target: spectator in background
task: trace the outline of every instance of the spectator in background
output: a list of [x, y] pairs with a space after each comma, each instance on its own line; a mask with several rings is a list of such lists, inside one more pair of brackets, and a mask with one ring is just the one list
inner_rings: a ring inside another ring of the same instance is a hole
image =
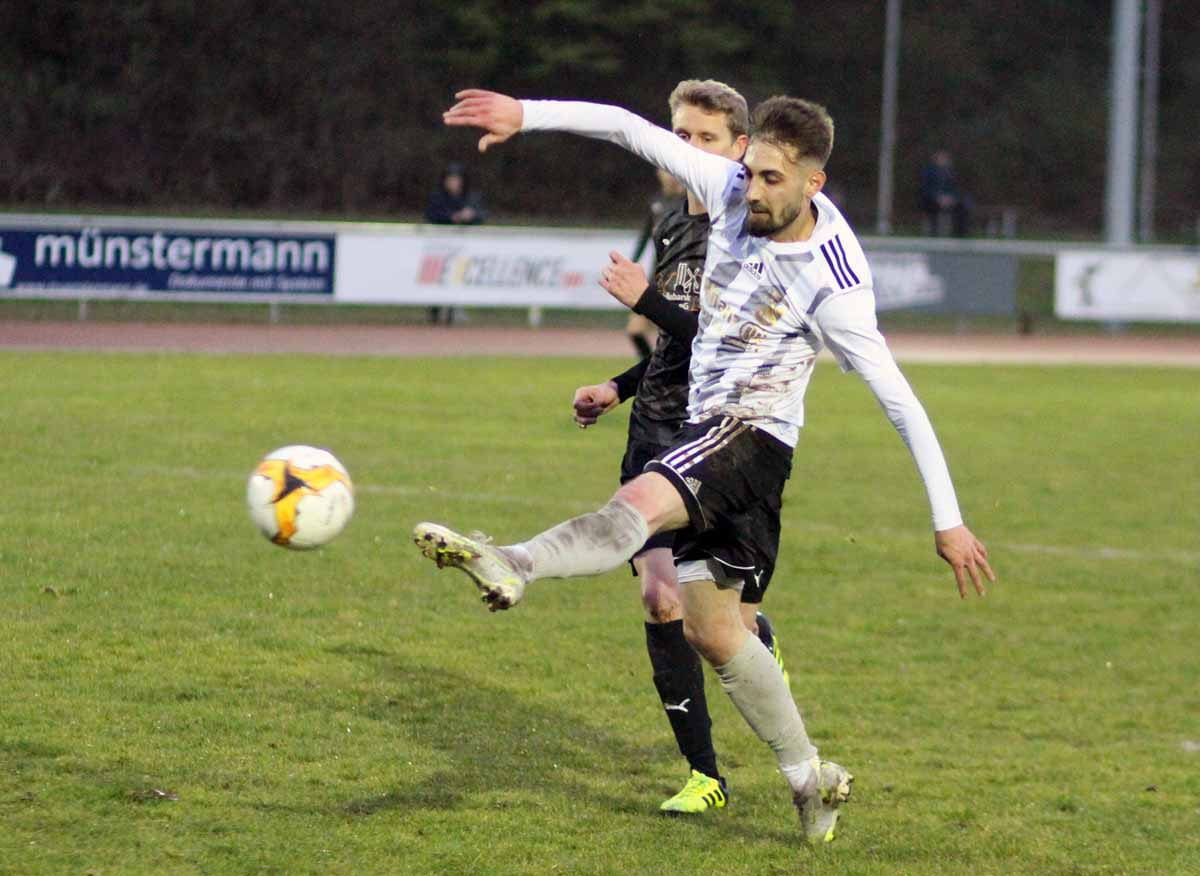
[[926, 233], [941, 236], [951, 233], [957, 237], [965, 237], [968, 233], [971, 207], [970, 198], [960, 191], [954, 171], [952, 155], [944, 148], [935, 151], [920, 173], [920, 196], [921, 208], [926, 218]]
[[[645, 223], [636, 242], [631, 258], [631, 262], [639, 262], [649, 244], [653, 261], [647, 272], [648, 276], [654, 276], [656, 268], [653, 258], [658, 252], [652, 241], [653, 230], [665, 213], [678, 205], [685, 195], [684, 187], [669, 173], [660, 169], [656, 171], [660, 190], [650, 203]], [[650, 356], [657, 330], [654, 324], [646, 317], [631, 311], [627, 322], [626, 331], [639, 357], [643, 359]]]
[[486, 217], [480, 193], [470, 186], [462, 163], [452, 162], [445, 167], [438, 186], [431, 195], [425, 213], [426, 221], [435, 224], [481, 224]]
[[[486, 216], [481, 194], [470, 186], [462, 163], [452, 162], [447, 165], [435, 190], [431, 193], [425, 212], [426, 221], [433, 224], [471, 225], [484, 223]], [[461, 316], [461, 308], [434, 306], [429, 311], [430, 323], [452, 324]]]

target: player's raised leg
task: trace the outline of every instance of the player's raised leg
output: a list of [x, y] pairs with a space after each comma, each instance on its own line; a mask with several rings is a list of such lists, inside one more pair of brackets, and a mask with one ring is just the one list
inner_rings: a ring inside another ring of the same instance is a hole
[[629, 559], [653, 532], [683, 527], [689, 519], [681, 497], [668, 480], [657, 473], [647, 473], [622, 486], [608, 503], [596, 511], [568, 520], [520, 544], [494, 548], [483, 538], [467, 536], [437, 524], [418, 523], [412, 536], [424, 555], [443, 567], [459, 568], [472, 578], [491, 610], [508, 609], [521, 600], [527, 583], [542, 578], [562, 578], [595, 575], [611, 570]]

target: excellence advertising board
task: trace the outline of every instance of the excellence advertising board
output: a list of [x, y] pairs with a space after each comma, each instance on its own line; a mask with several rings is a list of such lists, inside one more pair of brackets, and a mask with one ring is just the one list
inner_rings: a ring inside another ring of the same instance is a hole
[[339, 265], [336, 278], [337, 300], [346, 302], [468, 305], [486, 307], [552, 307], [572, 309], [621, 309], [621, 305], [599, 287], [598, 280], [612, 250], [628, 255], [636, 234], [622, 231], [579, 232], [549, 229], [451, 229], [440, 226], [417, 226], [398, 233], [345, 233], [339, 235]]

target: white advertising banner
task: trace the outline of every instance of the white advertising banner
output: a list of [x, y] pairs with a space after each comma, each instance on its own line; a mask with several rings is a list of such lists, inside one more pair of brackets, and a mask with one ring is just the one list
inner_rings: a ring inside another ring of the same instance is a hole
[[1200, 255], [1172, 254], [1151, 251], [1122, 253], [1098, 251], [1059, 252], [1056, 257], [1055, 284], [1055, 314], [1064, 319], [1115, 321], [1151, 321], [1200, 322]]
[[459, 230], [415, 226], [402, 231], [366, 233], [352, 231], [339, 233], [335, 299], [344, 302], [571, 308], [622, 308], [598, 284], [600, 273], [613, 250], [629, 255], [636, 238], [635, 231], [578, 232], [538, 228], [505, 230], [476, 228]]

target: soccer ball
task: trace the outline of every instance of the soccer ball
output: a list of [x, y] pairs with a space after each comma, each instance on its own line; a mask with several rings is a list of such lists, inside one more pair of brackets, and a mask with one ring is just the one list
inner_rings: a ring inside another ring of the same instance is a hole
[[262, 533], [275, 544], [294, 549], [312, 549], [328, 543], [341, 532], [351, 517], [354, 509], [353, 487], [346, 469], [329, 450], [303, 445], [281, 447], [265, 456], [250, 475], [247, 490], [247, 503], [251, 518]]

